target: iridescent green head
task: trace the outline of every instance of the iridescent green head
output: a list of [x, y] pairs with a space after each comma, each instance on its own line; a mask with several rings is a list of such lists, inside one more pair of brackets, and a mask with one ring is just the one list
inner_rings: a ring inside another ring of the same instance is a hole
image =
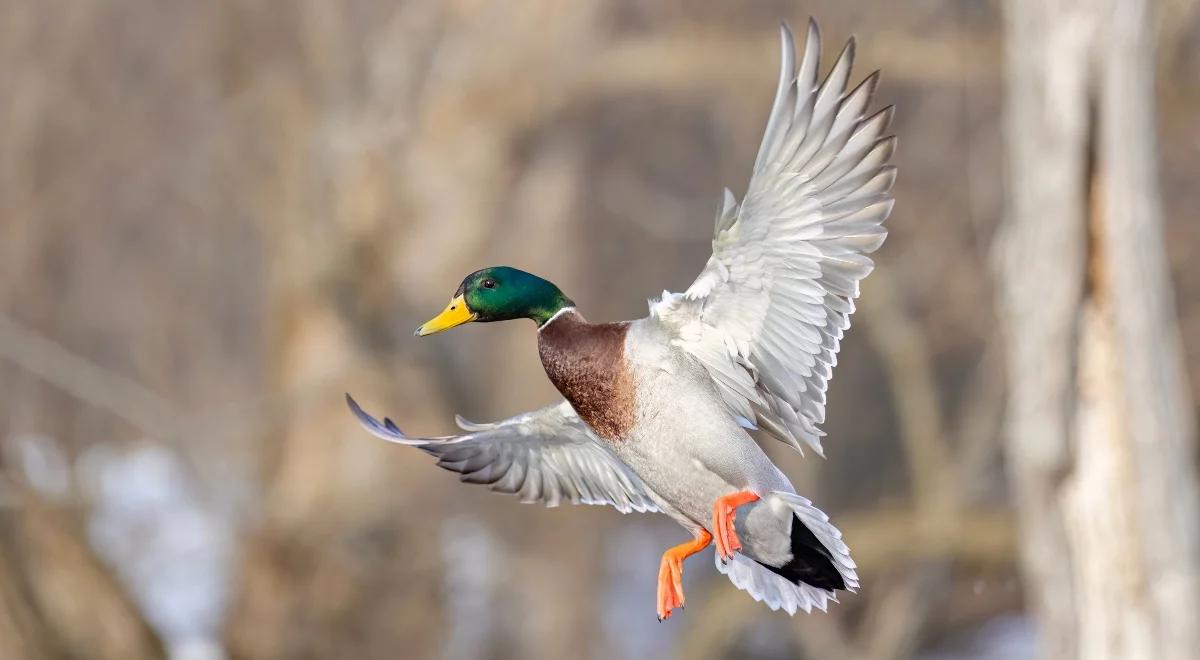
[[470, 322], [488, 322], [527, 318], [534, 320], [540, 327], [562, 309], [575, 305], [553, 283], [524, 271], [504, 266], [483, 269], [470, 274], [464, 280], [445, 309], [438, 315], [418, 328], [414, 334], [424, 336]]

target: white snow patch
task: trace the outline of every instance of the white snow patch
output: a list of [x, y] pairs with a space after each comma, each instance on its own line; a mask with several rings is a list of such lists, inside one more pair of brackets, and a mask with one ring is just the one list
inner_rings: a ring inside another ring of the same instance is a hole
[[88, 450], [79, 460], [80, 481], [91, 486], [94, 509], [87, 526], [90, 541], [99, 555], [111, 564], [146, 618], [163, 639], [174, 660], [221, 660], [227, 656], [220, 642], [220, 630], [229, 595], [230, 572], [234, 540], [230, 524], [199, 497], [196, 484], [178, 456], [164, 447], [146, 444], [127, 450], [99, 444]]

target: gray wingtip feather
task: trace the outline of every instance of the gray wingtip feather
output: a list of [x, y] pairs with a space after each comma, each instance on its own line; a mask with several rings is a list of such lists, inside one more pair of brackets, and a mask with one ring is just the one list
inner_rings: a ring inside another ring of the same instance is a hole
[[454, 420], [457, 427], [464, 431], [471, 432], [476, 432], [485, 430], [496, 427], [496, 423], [484, 423], [474, 422], [465, 418], [461, 414], [456, 414]]
[[864, 120], [864, 123], [872, 120], [877, 116], [883, 115], [882, 126], [881, 131], [886, 130], [891, 124], [895, 116], [895, 104], [890, 104]]
[[794, 81], [795, 71], [795, 48], [792, 34], [785, 22], [780, 27], [780, 71], [778, 85], [764, 134], [755, 163], [754, 170], [758, 170], [766, 159], [770, 151], [785, 108], [788, 90]]
[[345, 393], [345, 400], [349, 408], [364, 429], [377, 437], [390, 442], [395, 442], [403, 444], [415, 444], [414, 440], [404, 434], [388, 417], [382, 423], [377, 419], [364, 411], [349, 393]]

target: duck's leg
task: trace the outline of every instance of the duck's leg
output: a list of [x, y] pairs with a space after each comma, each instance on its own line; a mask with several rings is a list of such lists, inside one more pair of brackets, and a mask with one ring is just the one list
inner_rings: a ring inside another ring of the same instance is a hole
[[712, 539], [712, 535], [706, 530], [700, 528], [694, 540], [670, 548], [663, 554], [660, 565], [657, 590], [657, 612], [659, 621], [669, 618], [673, 609], [683, 607], [684, 601], [682, 582], [682, 564], [683, 560], [707, 547]]
[[728, 560], [732, 558], [734, 553], [741, 549], [741, 544], [737, 537], [734, 525], [737, 507], [761, 499], [757, 494], [747, 491], [738, 491], [718, 498], [714, 504], [712, 533], [714, 537], [717, 551], [722, 560]]

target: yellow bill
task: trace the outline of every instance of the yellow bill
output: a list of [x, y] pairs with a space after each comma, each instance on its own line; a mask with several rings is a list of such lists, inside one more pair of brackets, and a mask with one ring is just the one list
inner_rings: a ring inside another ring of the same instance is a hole
[[447, 306], [442, 312], [419, 327], [414, 334], [418, 336], [425, 336], [445, 330], [473, 321], [475, 316], [468, 308], [465, 302], [464, 296], [460, 295], [451, 300]]

